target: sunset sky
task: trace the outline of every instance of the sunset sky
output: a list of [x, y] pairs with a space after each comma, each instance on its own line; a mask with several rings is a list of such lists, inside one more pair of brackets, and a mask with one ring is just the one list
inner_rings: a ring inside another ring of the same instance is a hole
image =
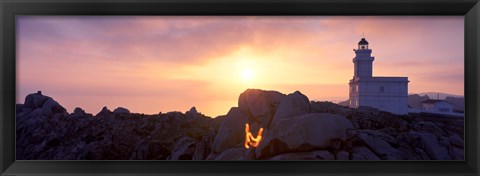
[[312, 100], [338, 102], [348, 99], [348, 82], [353, 76], [353, 50], [364, 33], [374, 56], [373, 76], [409, 76], [409, 93], [440, 92], [464, 95], [464, 25], [463, 16], [447, 17], [320, 17], [209, 17], [139, 16], [135, 17], [121, 16], [23, 16], [17, 18], [17, 103], [23, 103], [26, 95], [41, 90], [43, 94], [52, 97], [71, 112], [76, 107], [80, 107], [89, 113], [96, 114], [105, 106], [112, 110], [121, 106], [138, 113], [155, 114], [160, 112], [179, 111], [184, 112], [195, 106], [198, 111], [211, 117], [226, 114], [230, 108], [236, 106], [239, 94], [249, 88], [276, 90], [286, 94], [299, 90]]

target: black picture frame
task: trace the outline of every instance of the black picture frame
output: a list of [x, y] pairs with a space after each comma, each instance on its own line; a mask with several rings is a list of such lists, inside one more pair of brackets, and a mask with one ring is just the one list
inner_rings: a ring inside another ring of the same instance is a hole
[[[1, 87], [0, 96], [0, 169], [1, 175], [157, 175], [308, 175], [462, 175], [467, 176], [479, 175], [480, 163], [479, 107], [480, 96], [479, 91], [479, 59], [480, 5], [479, 0], [278, 0], [274, 1], [260, 0], [142, 0], [107, 0], [103, 1], [85, 0], [0, 0], [1, 36], [0, 83]], [[15, 76], [16, 72], [15, 61], [15, 19], [16, 15], [459, 15], [465, 17], [465, 148], [465, 161], [281, 161], [277, 162], [269, 161], [86, 161], [15, 161]]]

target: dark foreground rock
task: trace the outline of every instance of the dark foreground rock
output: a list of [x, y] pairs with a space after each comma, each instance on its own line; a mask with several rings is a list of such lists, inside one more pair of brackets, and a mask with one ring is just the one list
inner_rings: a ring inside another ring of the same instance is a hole
[[[458, 118], [428, 114], [412, 114], [400, 116], [370, 108], [354, 109], [328, 102], [310, 102], [307, 96], [298, 91], [287, 95], [274, 91], [267, 91], [256, 89], [248, 89], [239, 96], [238, 107], [232, 107], [227, 115], [214, 118], [204, 116], [194, 107], [184, 113], [180, 112], [172, 112], [149, 115], [134, 113], [125, 108], [119, 107], [112, 111], [105, 107], [95, 115], [86, 112], [80, 108], [75, 108], [74, 112], [69, 114], [58, 102], [40, 92], [28, 95], [24, 104], [16, 104], [17, 120], [16, 158], [20, 160], [149, 160], [327, 160], [464, 160], [464, 118]], [[256, 137], [262, 127], [263, 131], [258, 146], [245, 148], [246, 132], [245, 125], [249, 124], [251, 134]]]
[[[223, 123], [219, 129], [232, 129], [237, 133], [242, 127], [241, 123], [247, 123], [254, 127], [250, 131], [256, 135], [259, 128], [263, 128], [262, 140], [257, 148], [244, 149], [243, 154], [240, 149], [244, 144], [245, 140], [237, 138], [239, 134], [229, 135], [220, 131], [217, 135], [214, 144], [218, 144], [228, 142], [230, 147], [225, 146], [213, 151], [207, 159], [220, 160], [258, 159], [263, 160], [396, 160], [463, 160], [463, 118], [447, 117], [438, 117], [433, 115], [417, 114], [404, 115], [400, 116], [372, 108], [365, 108], [353, 109], [329, 102], [309, 102], [308, 98], [298, 91], [287, 95], [272, 92], [253, 89], [249, 89], [240, 95], [238, 108], [243, 111], [234, 115], [227, 115], [224, 122], [233, 121], [240, 123]], [[256, 100], [251, 102], [246, 100]]]
[[37, 93], [27, 96], [24, 104], [17, 105], [17, 119], [16, 157], [20, 160], [53, 160], [147, 160], [184, 159], [195, 159], [202, 160], [206, 158], [210, 152], [210, 147], [219, 125], [218, 121], [224, 118], [213, 119], [193, 110], [189, 110], [189, 116], [179, 112], [151, 115], [132, 113], [126, 108], [117, 108], [112, 112], [106, 106], [95, 116], [86, 112], [80, 108], [75, 108], [74, 112], [70, 114], [59, 104], [51, 98]]

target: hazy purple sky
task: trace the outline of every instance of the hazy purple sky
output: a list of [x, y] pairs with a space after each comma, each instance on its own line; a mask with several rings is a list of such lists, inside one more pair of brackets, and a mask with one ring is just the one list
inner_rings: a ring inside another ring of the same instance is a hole
[[373, 68], [374, 76], [409, 76], [409, 93], [430, 92], [441, 92], [464, 95], [464, 27], [463, 16], [449, 17], [249, 17], [192, 17], [62, 16], [17, 16], [17, 103], [23, 103], [25, 96], [39, 90], [52, 97], [72, 112], [75, 107], [81, 107], [91, 113], [97, 113], [104, 105], [112, 109], [122, 106], [134, 112], [153, 113], [172, 111], [185, 111], [195, 105], [200, 112], [210, 116], [226, 114], [231, 106], [237, 106], [238, 95], [249, 87], [291, 93], [298, 89], [312, 100], [328, 100], [336, 102], [348, 99], [348, 82], [353, 75], [353, 50], [364, 33], [372, 48], [375, 59]]

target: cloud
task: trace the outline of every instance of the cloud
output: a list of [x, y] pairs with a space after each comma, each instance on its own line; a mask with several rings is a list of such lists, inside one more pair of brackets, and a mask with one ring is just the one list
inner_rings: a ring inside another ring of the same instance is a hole
[[[19, 16], [17, 20], [17, 82], [21, 95], [41, 90], [63, 97], [71, 96], [64, 101], [73, 106], [80, 99], [84, 102], [92, 102], [98, 96], [104, 97], [105, 104], [119, 102], [128, 103], [140, 110], [147, 110], [130, 102], [146, 102], [182, 110], [189, 102], [206, 103], [198, 106], [206, 108], [211, 112], [222, 102], [234, 102], [245, 86], [234, 82], [241, 68], [230, 68], [235, 60], [254, 61], [259, 83], [253, 84], [263, 88], [278, 90], [286, 93], [300, 90], [313, 99], [322, 99], [330, 97], [348, 97], [347, 84], [353, 73], [353, 51], [364, 32], [375, 57], [373, 72], [375, 76], [407, 76], [411, 79], [409, 90], [428, 90], [445, 88], [445, 92], [458, 92], [463, 89], [463, 83], [458, 81], [463, 74], [463, 17], [377, 17], [373, 16], [351, 17], [311, 17], [301, 16], [289, 17], [245, 16], [225, 17], [203, 16], [76, 16]], [[249, 52], [237, 54], [245, 49]], [[163, 100], [167, 100], [175, 103], [167, 103]]]

